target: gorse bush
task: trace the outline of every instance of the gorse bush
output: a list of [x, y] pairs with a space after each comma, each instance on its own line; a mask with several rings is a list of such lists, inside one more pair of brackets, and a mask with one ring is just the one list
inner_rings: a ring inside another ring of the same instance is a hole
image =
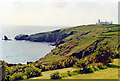
[[102, 47], [104, 46], [99, 47], [96, 51], [96, 57], [95, 55], [96, 59], [95, 57], [96, 61], [96, 62], [100, 62], [104, 64], [105, 65], [107, 65], [112, 62], [112, 57], [113, 57], [115, 53], [113, 51], [110, 46], [106, 45], [107, 46]]
[[70, 71], [67, 71], [69, 77], [70, 75], [71, 77]]
[[87, 66], [84, 70], [80, 70], [80, 72], [81, 74], [86, 73], [94, 73], [92, 72], [97, 71], [103, 69], [107, 69], [109, 67], [105, 66], [101, 65], [103, 66], [90, 66], [92, 67]]
[[[6, 73], [6, 66], [7, 68], [5, 61], [1, 61], [0, 59], [0, 69], [2, 69], [1, 73], [3, 74], [0, 74], [2, 78], [2, 81], [6, 80], [5, 79]], [[1, 80], [1, 79], [0, 78], [0, 80]]]
[[76, 63], [78, 59], [75, 57], [72, 56], [67, 58], [63, 61], [55, 60], [53, 62], [46, 66], [45, 65], [41, 65], [45, 67], [45, 69], [42, 68], [42, 71], [51, 70], [59, 69], [64, 68], [71, 67]]
[[68, 57], [61, 61], [62, 60], [55, 60], [48, 64], [43, 64], [38, 62], [36, 63], [31, 64], [30, 66], [35, 66], [37, 68], [41, 69], [43, 71], [53, 70], [58, 69], [69, 67], [71, 67], [76, 63], [78, 59], [76, 57], [70, 56], [72, 57]]
[[23, 75], [23, 78], [24, 80], [27, 79], [27, 75]]
[[31, 77], [41, 76], [41, 70], [39, 68], [33, 67], [26, 67], [25, 69], [25, 73], [29, 79]]
[[[56, 61], [56, 60], [50, 64], [48, 65], [44, 65], [40, 63], [36, 63], [25, 65], [21, 65], [23, 66], [19, 65], [10, 67], [7, 67], [6, 71], [6, 75], [5, 80], [7, 81], [11, 81], [18, 80], [27, 79], [33, 77], [41, 76], [41, 71], [45, 71], [50, 70], [58, 69], [66, 67], [70, 67], [74, 65], [72, 64], [76, 64], [74, 63], [77, 62], [77, 58], [73, 57], [70, 57], [66, 58], [63, 62], [59, 61]], [[60, 78], [59, 73], [55, 73], [54, 75], [53, 73], [53, 78], [59, 79]], [[70, 76], [70, 73], [69, 74]]]
[[87, 68], [85, 69], [85, 73], [93, 73], [94, 72], [94, 68], [92, 67]]
[[21, 66], [17, 65], [19, 66], [7, 67], [6, 72], [6, 74], [5, 81], [13, 81], [27, 79], [33, 77], [41, 76], [41, 69], [37, 68], [33, 66], [23, 65], [25, 66]]
[[60, 74], [59, 76], [59, 72], [54, 72], [56, 73], [52, 73], [50, 76], [51, 79], [61, 79]]
[[14, 73], [10, 78], [10, 81], [23, 80], [24, 78], [23, 77], [23, 73], [19, 72], [16, 72], [18, 73]]
[[105, 66], [97, 66], [101, 69], [107, 69], [109, 67]]
[[99, 66], [93, 66], [94, 70], [95, 71], [97, 71], [101, 69], [97, 67]]

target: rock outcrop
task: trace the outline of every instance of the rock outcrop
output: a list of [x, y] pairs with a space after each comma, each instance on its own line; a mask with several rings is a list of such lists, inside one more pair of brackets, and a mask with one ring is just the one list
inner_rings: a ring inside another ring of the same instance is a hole
[[9, 39], [7, 36], [3, 36], [5, 37], [1, 40], [11, 40], [13, 39]]
[[35, 42], [55, 42], [55, 46], [56, 45], [63, 43], [64, 43], [62, 40], [67, 37], [74, 34], [74, 33], [78, 33], [77, 32], [66, 30], [54, 30], [56, 31], [48, 32], [33, 34], [28, 36], [28, 35], [21, 34], [16, 36], [15, 39], [18, 40], [27, 40]]
[[6, 36], [4, 36], [4, 40], [8, 40], [8, 37]]

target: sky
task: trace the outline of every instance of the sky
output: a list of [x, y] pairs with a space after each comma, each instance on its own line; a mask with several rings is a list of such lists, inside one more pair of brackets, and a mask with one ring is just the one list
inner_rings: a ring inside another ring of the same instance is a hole
[[[118, 6], [119, 6], [118, 9], [118, 14], [120, 14], [120, 0]], [[120, 15], [118, 15], [118, 24], [120, 24]]]
[[68, 26], [79, 25], [92, 24], [96, 23], [98, 19], [101, 19], [101, 21], [113, 21], [113, 23], [118, 23], [118, 1], [120, 0], [0, 0], [0, 25], [34, 25], [51, 26]]

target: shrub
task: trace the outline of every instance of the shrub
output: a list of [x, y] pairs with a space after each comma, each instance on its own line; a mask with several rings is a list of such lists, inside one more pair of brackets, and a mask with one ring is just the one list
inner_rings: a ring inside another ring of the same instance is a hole
[[19, 65], [17, 66], [7, 67], [6, 72], [5, 81], [13, 81], [25, 79], [32, 77], [42, 76], [41, 75], [41, 69], [28, 65], [24, 65], [20, 66]]
[[98, 71], [100, 69], [96, 66], [93, 66], [94, 70], [94, 71]]
[[64, 61], [64, 66], [67, 67], [71, 67], [76, 63], [78, 59], [75, 57], [72, 56], [68, 58]]
[[18, 73], [14, 73], [10, 78], [10, 81], [22, 80], [23, 78], [23, 73], [19, 72]]
[[9, 68], [8, 66], [6, 70], [6, 75], [11, 75], [12, 73], [12, 72]]
[[26, 75], [23, 75], [23, 78], [24, 80], [28, 78], [27, 77]]
[[68, 71], [68, 76], [71, 76], [70, 71]]
[[73, 66], [74, 67], [78, 68], [77, 67], [81, 68], [83, 66], [81, 64], [83, 63], [80, 61], [76, 62], [75, 63]]
[[[2, 81], [6, 80], [5, 79], [6, 73], [6, 66], [7, 68], [5, 61], [0, 61], [0, 63], [2, 66]], [[0, 65], [0, 67], [1, 67], [1, 66]]]
[[93, 73], [94, 72], [94, 68], [92, 67], [90, 67], [86, 69], [85, 72], [86, 73]]
[[101, 69], [107, 69], [109, 67], [105, 66], [97, 66]]
[[99, 47], [96, 51], [96, 62], [100, 62], [104, 64], [105, 65], [107, 65], [112, 62], [112, 57], [113, 57], [115, 53], [113, 51], [110, 46], [106, 45], [107, 46], [102, 47], [104, 46]]
[[34, 67], [26, 67], [25, 69], [25, 73], [29, 79], [31, 77], [41, 76], [41, 69]]
[[10, 81], [11, 76], [10, 75], [6, 75], [5, 77], [5, 81]]
[[80, 66], [82, 67], [84, 71], [86, 70], [88, 66], [86, 62], [82, 62]]
[[34, 66], [40, 69], [42, 69], [43, 65], [40, 63], [36, 63]]
[[59, 72], [54, 72], [56, 73], [53, 73], [50, 75], [51, 79], [61, 79], [60, 74], [59, 76]]

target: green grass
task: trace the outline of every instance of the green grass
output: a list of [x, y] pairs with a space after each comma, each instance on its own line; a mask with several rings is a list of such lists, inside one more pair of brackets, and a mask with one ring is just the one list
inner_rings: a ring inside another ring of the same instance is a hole
[[[62, 40], [66, 42], [57, 46], [56, 48], [52, 50], [52, 52], [45, 56], [42, 60], [43, 63], [49, 63], [55, 60], [60, 60], [61, 58], [65, 58], [66, 55], [68, 57], [75, 53], [79, 53], [81, 51], [85, 49], [95, 41], [98, 39], [105, 39], [98, 44], [101, 45], [99, 44], [104, 45], [106, 44], [109, 45], [113, 46], [111, 47], [115, 49], [116, 49], [116, 48], [118, 45], [118, 27], [120, 26], [116, 25], [101, 26], [99, 25], [88, 25], [84, 26], [80, 26], [68, 28], [60, 29], [60, 30], [59, 34], [65, 34], [65, 33], [67, 34], [71, 32], [72, 31], [77, 32], [75, 33], [74, 34], [67, 37]], [[71, 49], [68, 47], [72, 46], [72, 48]], [[62, 48], [57, 48], [60, 47]], [[86, 33], [88, 34], [85, 34]]]
[[[48, 54], [45, 56], [41, 62], [41, 63], [46, 64], [48, 64], [56, 60], [65, 59], [65, 58], [70, 56], [74, 54], [75, 53], [79, 53], [84, 50], [84, 52], [89, 51], [89, 49], [91, 49], [95, 50], [94, 47], [96, 46], [98, 47], [102, 45], [110, 45], [115, 51], [119, 45], [118, 40], [118, 25], [110, 25], [106, 26], [94, 25], [89, 25], [85, 26], [80, 26], [68, 28], [60, 29], [60, 30], [56, 35], [52, 35], [54, 36], [58, 35], [59, 38], [59, 35], [69, 34], [71, 31], [75, 32], [74, 34], [67, 37], [63, 39], [64, 43], [60, 44]], [[75, 73], [74, 71], [79, 69], [77, 68], [67, 68], [55, 70], [53, 70], [42, 72], [42, 74], [43, 76], [31, 78], [27, 80], [46, 79], [50, 79], [50, 74], [51, 74], [56, 71], [60, 72], [60, 74], [62, 77], [62, 79], [118, 79], [118, 70], [120, 67], [119, 65], [118, 67], [118, 61], [116, 58], [114, 61], [108, 69], [106, 69], [93, 72], [95, 73], [81, 74], [77, 73], [77, 70]], [[68, 76], [68, 72], [69, 70], [72, 76]], [[52, 32], [49, 32], [45, 34], [52, 34]], [[100, 40], [103, 39], [102, 41], [98, 42], [98, 40]], [[90, 33], [87, 33], [88, 32]]]
[[118, 70], [120, 67], [119, 65], [118, 67], [118, 59], [115, 59], [113, 63], [111, 63], [112, 66], [107, 69], [96, 71], [94, 73], [84, 74], [79, 74], [69, 77], [65, 77], [61, 79], [118, 79]]
[[[59, 75], [65, 76], [61, 79], [118, 79], [119, 74], [118, 76], [118, 70], [120, 67], [118, 64], [118, 60], [120, 60], [120, 59], [114, 59], [114, 62], [109, 64], [112, 66], [108, 67], [108, 69], [107, 69], [96, 71], [93, 73], [83, 74], [79, 74], [74, 71], [78, 71], [78, 68], [73, 68], [75, 67], [61, 69], [48, 71], [42, 72], [42, 76], [38, 77], [31, 78], [27, 80], [23, 80], [21, 81], [26, 81], [30, 80], [30, 81], [38, 79], [50, 79], [50, 74], [51, 74], [57, 71], [61, 74]], [[67, 73], [69, 70], [72, 76], [68, 76]]]
[[54, 70], [42, 72], [42, 76], [38, 77], [30, 78], [31, 79], [50, 79], [50, 75], [55, 72], [56, 72], [56, 71], [60, 73], [60, 74], [65, 73], [68, 71], [74, 71], [78, 69], [75, 68], [66, 68], [62, 69]]

